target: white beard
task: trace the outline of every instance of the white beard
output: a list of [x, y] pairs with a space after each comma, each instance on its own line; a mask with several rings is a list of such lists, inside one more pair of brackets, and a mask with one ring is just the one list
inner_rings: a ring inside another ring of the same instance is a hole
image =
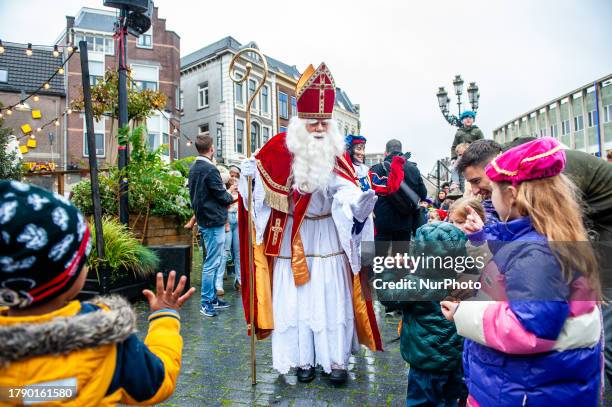
[[325, 191], [332, 177], [337, 155], [341, 155], [345, 148], [344, 139], [335, 120], [329, 120], [326, 133], [321, 133], [322, 138], [315, 138], [313, 134], [308, 133], [306, 128], [307, 120], [294, 117], [290, 120], [287, 132], [286, 143], [289, 150], [294, 156], [292, 164], [293, 187], [303, 193], [311, 193], [319, 189]]

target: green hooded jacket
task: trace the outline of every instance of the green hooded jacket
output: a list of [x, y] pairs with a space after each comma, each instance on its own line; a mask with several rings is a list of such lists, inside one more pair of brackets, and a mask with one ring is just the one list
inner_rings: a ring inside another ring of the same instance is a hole
[[451, 159], [457, 159], [457, 154], [455, 151], [456, 145], [463, 143], [471, 143], [477, 140], [483, 139], [484, 137], [482, 130], [475, 125], [471, 125], [470, 128], [459, 128], [456, 133], [454, 139], [451, 150]]

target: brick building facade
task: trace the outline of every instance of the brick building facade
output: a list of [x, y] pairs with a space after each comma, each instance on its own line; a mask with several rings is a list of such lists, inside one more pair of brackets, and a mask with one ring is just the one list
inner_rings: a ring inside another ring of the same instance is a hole
[[[162, 113], [157, 112], [147, 119], [147, 140], [152, 149], [164, 144], [169, 146], [164, 156], [169, 160], [178, 158], [179, 135], [173, 128], [178, 127], [179, 117], [178, 103], [180, 72], [180, 38], [175, 32], [167, 30], [165, 19], [158, 18], [158, 7], [154, 7], [151, 30], [139, 37], [128, 36], [127, 61], [131, 71], [131, 77], [138, 87], [158, 90], [167, 96], [167, 103]], [[116, 68], [115, 48], [117, 44], [113, 39], [116, 12], [87, 8], [82, 8], [75, 17], [67, 16], [66, 26], [57, 43], [62, 44], [77, 44], [83, 40], [87, 42], [89, 59], [90, 82], [93, 84], [102, 79], [106, 70]], [[68, 117], [66, 129], [67, 148], [65, 154], [65, 162], [86, 167], [88, 152], [84, 142], [84, 114], [75, 112]], [[111, 123], [111, 118], [105, 118], [94, 124], [96, 136], [96, 153], [102, 165], [116, 163], [117, 151], [116, 134], [118, 122]], [[68, 64], [65, 77], [66, 105], [82, 96], [82, 83], [80, 61], [77, 54]]]

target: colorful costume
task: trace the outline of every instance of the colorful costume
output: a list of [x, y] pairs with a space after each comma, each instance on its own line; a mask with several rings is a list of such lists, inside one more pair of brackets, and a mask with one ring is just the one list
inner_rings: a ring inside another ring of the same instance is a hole
[[[287, 373], [291, 367], [299, 367], [321, 365], [327, 373], [335, 366], [346, 369], [349, 356], [361, 342], [373, 350], [381, 350], [382, 346], [370, 298], [361, 272], [360, 253], [361, 233], [354, 233], [354, 222], [366, 222], [366, 228], [373, 228], [369, 213], [356, 220], [351, 206], [363, 195], [348, 154], [337, 157], [333, 176], [325, 191], [318, 189], [311, 193], [302, 194], [292, 188], [292, 154], [287, 148], [285, 132], [269, 139], [256, 156], [257, 170], [254, 177], [253, 200], [255, 281], [249, 281], [247, 230], [246, 176], [241, 176], [239, 219], [241, 252], [241, 273], [243, 301], [247, 323], [255, 322], [255, 332], [260, 339], [272, 335], [273, 367], [282, 373]], [[298, 117], [302, 118], [329, 119], [333, 110], [334, 84], [331, 74], [324, 63], [315, 71], [311, 65], [299, 81], [297, 92]], [[255, 313], [252, 317], [249, 312], [249, 284], [255, 284]]]

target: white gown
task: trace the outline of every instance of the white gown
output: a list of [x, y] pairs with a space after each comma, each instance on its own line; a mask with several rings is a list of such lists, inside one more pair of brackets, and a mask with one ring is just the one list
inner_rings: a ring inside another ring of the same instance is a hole
[[[325, 372], [330, 372], [332, 368], [346, 368], [351, 354], [359, 349], [355, 326], [352, 298], [351, 272], [358, 273], [360, 269], [359, 253], [361, 237], [366, 230], [374, 230], [370, 215], [366, 221], [366, 226], [360, 235], [352, 235], [353, 217], [350, 206], [361, 194], [360, 188], [335, 174], [326, 193], [317, 190], [313, 193], [300, 229], [310, 275], [310, 279], [306, 284], [296, 287], [291, 266], [291, 253], [290, 234], [293, 218], [288, 218], [279, 256], [274, 260], [272, 293], [274, 328], [271, 338], [272, 342], [273, 367], [282, 374], [288, 373], [291, 367], [321, 366]], [[264, 230], [270, 215], [270, 209], [263, 200], [264, 195], [259, 173], [255, 175], [254, 202], [254, 213], [258, 244], [262, 241]], [[245, 196], [245, 183], [241, 185], [241, 195]]]

